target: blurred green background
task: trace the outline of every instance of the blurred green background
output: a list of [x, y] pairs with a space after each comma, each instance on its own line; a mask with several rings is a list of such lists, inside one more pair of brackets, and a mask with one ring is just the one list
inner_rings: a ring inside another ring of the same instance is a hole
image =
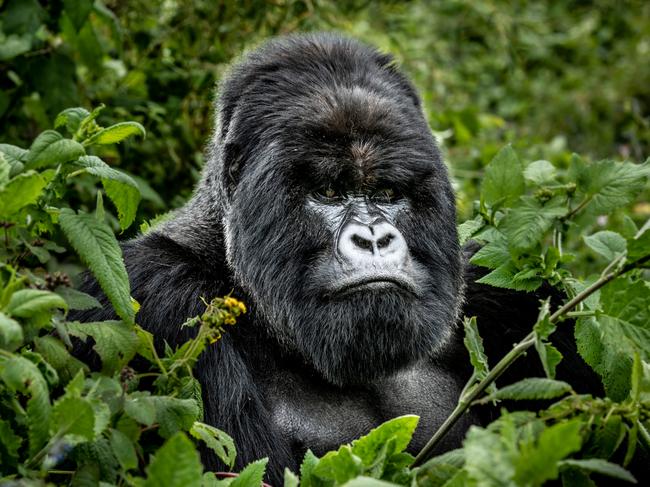
[[[212, 106], [215, 84], [234, 58], [271, 36], [293, 32], [335, 30], [361, 39], [392, 53], [419, 88], [430, 124], [440, 141], [453, 174], [459, 200], [459, 220], [470, 215], [483, 168], [502, 145], [510, 141], [525, 160], [547, 159], [562, 167], [574, 151], [590, 158], [608, 157], [641, 161], [650, 154], [650, 1], [510, 1], [468, 0], [387, 2], [303, 0], [248, 1], [162, 0], [0, 0], [0, 142], [28, 146], [39, 132], [52, 126], [54, 116], [65, 107], [107, 105], [100, 118], [104, 125], [128, 119], [139, 120], [148, 130], [148, 138], [105, 149], [101, 157], [149, 184], [140, 217], [149, 217], [182, 204], [191, 192], [203, 162], [203, 149], [213, 127]], [[650, 205], [641, 202], [632, 211], [641, 219], [650, 215]]]

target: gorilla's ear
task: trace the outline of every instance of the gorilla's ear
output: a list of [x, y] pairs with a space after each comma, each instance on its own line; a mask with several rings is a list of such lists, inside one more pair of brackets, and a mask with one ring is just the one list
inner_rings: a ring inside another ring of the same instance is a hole
[[227, 197], [230, 199], [238, 184], [243, 164], [243, 160], [241, 148], [239, 144], [232, 142], [226, 142], [223, 147], [222, 152], [223, 170], [222, 179], [226, 192]]

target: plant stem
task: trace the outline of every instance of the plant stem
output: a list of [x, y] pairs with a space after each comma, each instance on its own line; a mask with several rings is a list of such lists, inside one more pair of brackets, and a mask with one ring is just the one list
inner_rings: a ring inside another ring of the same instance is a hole
[[[475, 385], [471, 385], [475, 378], [471, 378], [466, 385], [456, 407], [438, 429], [416, 457], [411, 467], [417, 467], [428, 459], [433, 449], [469, 408], [475, 400], [521, 356], [531, 347], [535, 344], [536, 336], [534, 332], [530, 332], [527, 336], [513, 347], [494, 367], [484, 378]], [[572, 298], [549, 317], [550, 324], [556, 324], [575, 307], [595, 292], [611, 281], [650, 260], [650, 254], [634, 262], [628, 264], [603, 276]]]

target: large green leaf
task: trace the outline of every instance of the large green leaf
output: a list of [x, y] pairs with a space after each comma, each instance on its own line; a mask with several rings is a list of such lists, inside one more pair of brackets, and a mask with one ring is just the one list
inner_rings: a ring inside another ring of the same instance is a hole
[[268, 459], [264, 458], [251, 463], [244, 468], [234, 480], [230, 483], [230, 487], [259, 487], [262, 483]]
[[224, 432], [212, 426], [197, 421], [192, 426], [189, 432], [194, 437], [203, 441], [218, 457], [224, 464], [231, 468], [233, 468], [237, 453], [233, 439]]
[[75, 107], [66, 109], [59, 113], [56, 118], [54, 124], [55, 129], [64, 125], [71, 134], [75, 134], [84, 119], [90, 115], [89, 111], [81, 107]]
[[124, 229], [128, 228], [134, 220], [140, 199], [140, 191], [136, 182], [128, 175], [111, 167], [99, 158], [95, 156], [85, 156], [78, 159], [75, 164], [84, 168], [87, 173], [100, 177], [107, 194], [118, 210], [118, 216], [121, 228]]
[[48, 311], [56, 308], [67, 309], [67, 305], [61, 296], [49, 291], [32, 289], [23, 289], [13, 293], [5, 309], [9, 315], [22, 318], [28, 318], [40, 313]]
[[90, 404], [86, 399], [77, 397], [64, 397], [56, 402], [52, 410], [50, 429], [51, 435], [65, 436], [69, 436], [68, 442], [73, 444], [85, 441], [92, 441], [95, 437], [95, 416], [92, 408]]
[[636, 479], [625, 469], [618, 465], [599, 458], [592, 458], [588, 459], [570, 459], [564, 460], [559, 463], [560, 468], [570, 467], [577, 468], [586, 472], [600, 474], [628, 482], [632, 483], [636, 483]]
[[19, 174], [7, 182], [5, 186], [0, 189], [0, 218], [8, 218], [22, 208], [37, 201], [48, 181], [40, 174], [34, 171], [28, 171]]
[[23, 331], [20, 324], [0, 311], [0, 348], [10, 351], [13, 351], [22, 345], [23, 337]]
[[390, 439], [394, 440], [394, 449], [388, 453], [388, 455], [404, 451], [410, 442], [419, 420], [419, 417], [414, 415], [406, 415], [392, 419], [373, 429], [366, 435], [352, 442], [352, 452], [360, 458], [366, 466], [373, 463], [382, 448]]
[[119, 321], [107, 321], [96, 323], [79, 323], [73, 322], [67, 324], [68, 332], [72, 335], [85, 340], [89, 336], [93, 338], [95, 343], [93, 348], [98, 354], [102, 361], [102, 371], [110, 375], [119, 370], [131, 360], [137, 351], [139, 344], [139, 340], [132, 326]]
[[138, 135], [145, 136], [146, 132], [143, 126], [136, 122], [131, 121], [129, 122], [121, 122], [101, 130], [84, 142], [85, 145], [102, 144], [110, 144], [119, 142], [133, 135]]
[[592, 235], [583, 237], [583, 239], [589, 247], [609, 261], [611, 261], [625, 253], [627, 248], [627, 242], [620, 234], [610, 231], [601, 231]]
[[491, 394], [489, 398], [505, 400], [534, 400], [551, 399], [559, 397], [571, 391], [571, 385], [565, 382], [545, 378], [531, 377], [500, 388], [495, 392]]
[[506, 235], [510, 249], [525, 250], [534, 247], [551, 227], [557, 219], [567, 214], [568, 208], [562, 198], [554, 198], [549, 201], [542, 203], [532, 196], [522, 197], [522, 202], [508, 213], [499, 224], [499, 229]]
[[522, 166], [516, 154], [510, 145], [507, 145], [498, 152], [491, 161], [486, 168], [485, 174], [481, 188], [481, 201], [485, 204], [493, 206], [502, 206], [510, 207], [523, 194], [525, 187], [524, 178], [522, 172]]
[[[202, 467], [199, 456], [192, 443], [183, 433], [179, 432], [168, 440], [156, 453], [153, 459], [147, 468], [147, 478], [143, 485], [145, 487], [201, 487]], [[259, 487], [261, 481], [260, 477], [255, 487]]]
[[130, 295], [130, 286], [120, 247], [110, 227], [96, 219], [93, 215], [82, 213], [77, 214], [70, 210], [62, 210], [59, 219], [60, 226], [73, 247], [88, 266], [113, 305], [117, 314], [123, 319], [129, 323], [133, 322], [135, 314]]
[[61, 134], [53, 130], [47, 130], [39, 135], [32, 144], [28, 153], [25, 157], [26, 165], [27, 169], [36, 169], [44, 167], [52, 166], [77, 159], [85, 154], [85, 150], [83, 146], [77, 142], [71, 139], [64, 139]]
[[29, 395], [26, 410], [27, 414], [26, 419], [28, 431], [29, 447], [29, 454], [33, 455], [41, 449], [47, 442], [49, 438], [49, 427], [51, 411], [49, 392], [46, 380], [33, 362], [23, 357], [14, 356], [0, 363], [0, 378], [4, 381], [8, 388], [16, 392]]

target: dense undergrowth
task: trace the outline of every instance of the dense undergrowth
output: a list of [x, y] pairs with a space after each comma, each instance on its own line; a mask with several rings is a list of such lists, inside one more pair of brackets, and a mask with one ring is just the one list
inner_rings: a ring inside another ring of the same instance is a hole
[[[137, 122], [122, 122], [105, 128], [96, 121], [102, 109], [71, 108], [56, 116], [55, 129], [42, 132], [27, 149], [0, 143], [0, 221], [4, 231], [0, 275], [0, 481], [28, 485], [70, 482], [74, 485], [260, 485], [266, 460], [251, 463], [238, 477], [218, 480], [213, 472], [203, 472], [196, 447], [202, 441], [227, 465], [235, 463], [236, 447], [228, 435], [202, 422], [201, 388], [191, 371], [204, 347], [217, 346], [223, 332], [247, 308], [233, 297], [205, 296], [206, 312], [183, 325], [197, 327], [196, 337], [176, 349], [166, 346], [162, 355], [155, 349], [152, 335], [134, 324], [139, 305], [132, 298], [121, 252], [111, 224], [125, 230], [133, 223], [141, 194], [137, 182], [94, 155], [95, 148], [145, 134]], [[569, 485], [589, 485], [591, 474], [611, 476], [620, 480], [635, 481], [625, 467], [641, 449], [650, 452], [650, 289], [645, 269], [650, 261], [650, 222], [640, 228], [625, 215], [621, 234], [605, 228], [580, 238], [601, 265], [598, 274], [582, 275], [571, 266], [576, 256], [566, 250], [595, 218], [628, 207], [647, 186], [650, 165], [606, 160], [588, 163], [575, 154], [564, 171], [544, 159], [523, 164], [510, 146], [505, 146], [487, 166], [475, 217], [459, 226], [460, 240], [474, 239], [484, 244], [471, 261], [492, 270], [480, 281], [495, 286], [531, 292], [547, 281], [563, 290], [567, 301], [556, 309], [542, 301], [538, 320], [530, 333], [490, 370], [481, 344], [479, 323], [472, 317], [465, 317], [465, 341], [475, 371], [462, 393], [457, 408], [416, 459], [404, 451], [417, 424], [417, 416], [394, 418], [360, 439], [318, 459], [309, 452], [299, 473], [286, 472], [285, 485], [380, 485], [381, 481], [402, 485], [540, 485], [559, 476]], [[427, 453], [460, 415], [474, 404], [507, 399], [555, 399], [546, 410], [506, 412], [487, 428], [471, 427], [461, 449], [429, 460]], [[572, 385], [555, 379], [555, 369], [562, 356], [547, 339], [558, 326], [572, 326], [566, 319], [575, 318], [575, 335], [581, 356], [601, 376], [607, 396], [600, 398], [575, 393]], [[90, 268], [120, 319], [101, 323], [80, 324], [66, 319], [68, 312], [100, 306], [94, 298], [74, 289], [64, 269], [72, 251]], [[529, 349], [536, 349], [547, 377], [529, 378], [514, 384], [495, 383], [501, 373]], [[99, 373], [71, 354], [73, 339], [88, 341], [102, 362]], [[100, 184], [93, 209], [78, 203], [78, 184]], [[134, 370], [129, 364], [137, 354], [149, 364]], [[113, 211], [105, 209], [104, 194], [111, 200]]]

